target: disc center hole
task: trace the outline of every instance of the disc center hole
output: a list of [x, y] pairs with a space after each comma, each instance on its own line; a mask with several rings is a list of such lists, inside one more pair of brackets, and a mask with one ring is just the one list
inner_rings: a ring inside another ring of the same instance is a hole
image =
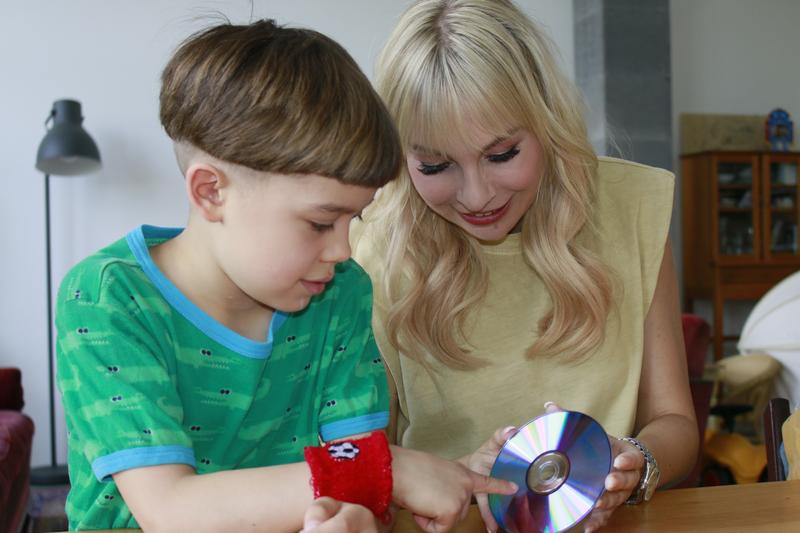
[[530, 490], [539, 494], [549, 494], [561, 487], [568, 477], [570, 469], [570, 464], [568, 458], [562, 453], [558, 451], [550, 451], [542, 454], [533, 461], [528, 469], [527, 478], [527, 483]]

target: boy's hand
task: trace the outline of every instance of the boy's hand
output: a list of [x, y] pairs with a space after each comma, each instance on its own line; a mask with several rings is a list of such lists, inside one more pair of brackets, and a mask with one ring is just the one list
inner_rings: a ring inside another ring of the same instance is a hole
[[380, 533], [388, 531], [388, 526], [383, 526], [369, 509], [360, 505], [343, 502], [327, 497], [323, 497], [315, 500], [307, 510], [304, 517], [304, 525], [301, 533], [360, 533]]
[[489, 493], [512, 494], [518, 489], [513, 483], [496, 479], [474, 472], [459, 462], [449, 461], [423, 452], [392, 446], [394, 481], [393, 500], [399, 505], [409, 510], [414, 516], [415, 521], [420, 528], [429, 533], [438, 533], [448, 531], [466, 516], [473, 494], [485, 494]]

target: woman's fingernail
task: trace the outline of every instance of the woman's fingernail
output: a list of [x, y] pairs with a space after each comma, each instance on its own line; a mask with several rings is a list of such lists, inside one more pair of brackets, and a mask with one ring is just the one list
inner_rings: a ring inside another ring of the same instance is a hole
[[550, 407], [555, 405], [555, 403], [551, 401], [548, 401], [544, 403], [544, 408], [546, 409]]
[[321, 522], [314, 520], [309, 520], [308, 522], [304, 524], [304, 527], [303, 532], [306, 532], [311, 531], [317, 528], [321, 523]]

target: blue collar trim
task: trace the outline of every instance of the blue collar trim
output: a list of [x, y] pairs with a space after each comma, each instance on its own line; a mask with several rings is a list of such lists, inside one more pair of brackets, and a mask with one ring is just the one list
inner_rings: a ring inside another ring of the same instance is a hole
[[243, 336], [225, 326], [209, 315], [186, 297], [159, 269], [152, 259], [147, 244], [147, 239], [172, 239], [182, 232], [183, 228], [166, 228], [143, 225], [127, 234], [126, 240], [135, 258], [147, 276], [170, 305], [211, 339], [244, 356], [252, 358], [268, 358], [271, 352], [274, 334], [288, 318], [288, 314], [275, 310], [272, 316], [266, 341], [258, 342]]

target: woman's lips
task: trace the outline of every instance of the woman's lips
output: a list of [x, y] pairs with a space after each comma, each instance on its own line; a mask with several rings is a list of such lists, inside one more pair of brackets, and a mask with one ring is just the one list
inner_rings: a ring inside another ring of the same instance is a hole
[[510, 198], [507, 203], [501, 207], [497, 209], [480, 213], [465, 213], [459, 212], [459, 214], [464, 220], [470, 224], [480, 226], [489, 225], [497, 222], [507, 213], [510, 203]]

